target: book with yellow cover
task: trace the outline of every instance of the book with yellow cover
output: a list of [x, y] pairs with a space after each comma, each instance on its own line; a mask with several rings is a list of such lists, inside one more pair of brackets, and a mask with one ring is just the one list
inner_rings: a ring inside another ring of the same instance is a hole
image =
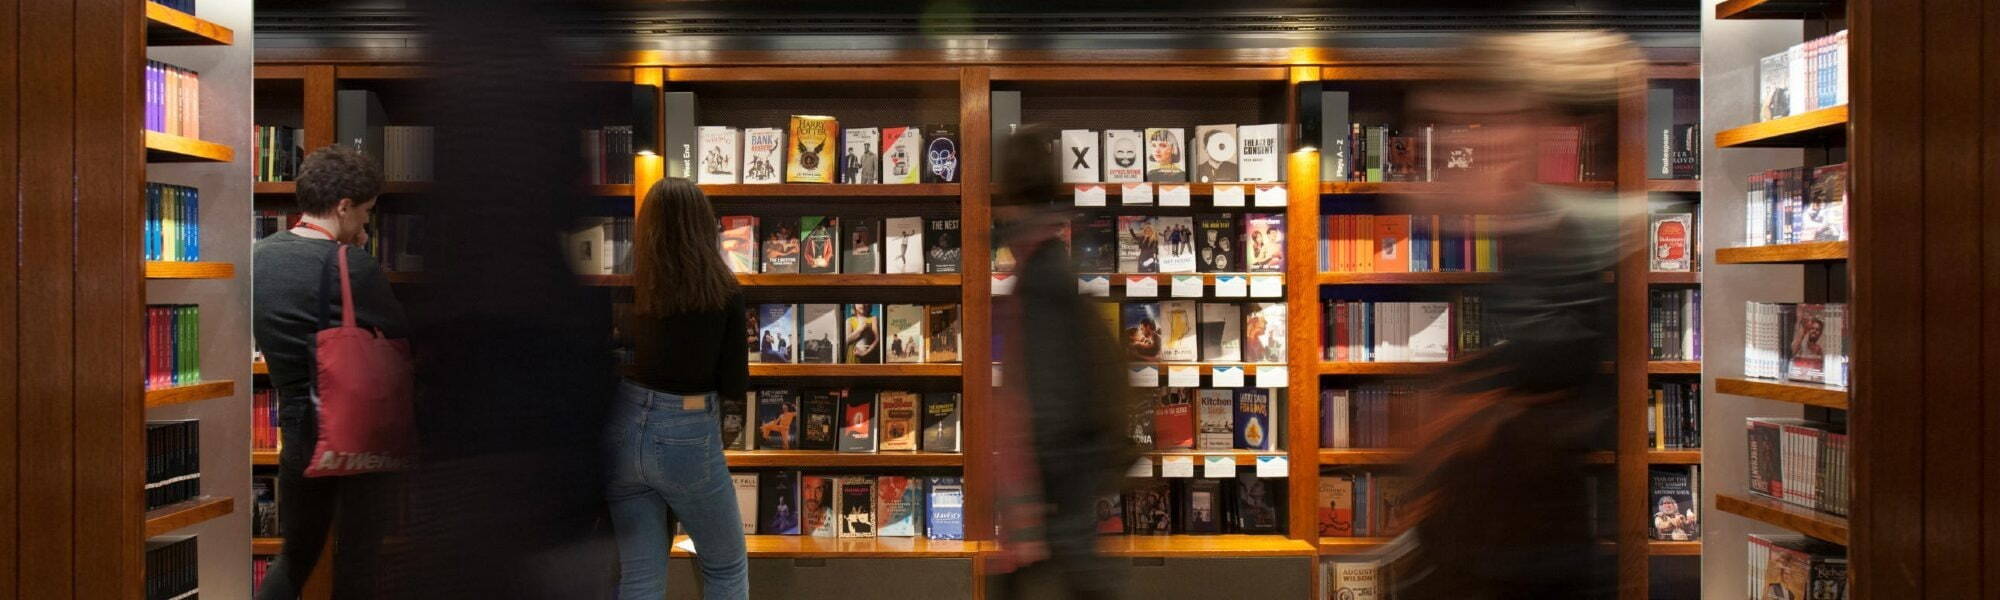
[[839, 127], [837, 120], [829, 116], [803, 115], [793, 115], [790, 122], [789, 137], [792, 142], [787, 151], [787, 167], [784, 180], [791, 183], [835, 183], [839, 165], [834, 155], [838, 150], [834, 141], [838, 139]]

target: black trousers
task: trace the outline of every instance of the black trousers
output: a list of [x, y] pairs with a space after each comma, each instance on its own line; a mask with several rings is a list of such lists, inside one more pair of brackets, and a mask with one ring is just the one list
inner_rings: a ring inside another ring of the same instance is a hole
[[333, 551], [332, 596], [337, 599], [376, 597], [375, 574], [382, 541], [395, 519], [396, 475], [380, 474], [334, 477], [307, 477], [303, 471], [310, 462], [317, 437], [316, 414], [309, 399], [287, 398], [280, 402], [281, 445], [277, 497], [283, 544], [280, 554], [273, 560], [255, 600], [292, 600], [298, 598], [303, 584], [318, 563], [330, 532], [336, 534]]

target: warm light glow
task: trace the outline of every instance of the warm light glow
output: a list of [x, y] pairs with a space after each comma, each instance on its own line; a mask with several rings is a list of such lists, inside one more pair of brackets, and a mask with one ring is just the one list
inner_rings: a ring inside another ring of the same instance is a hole
[[652, 150], [638, 150], [636, 153], [641, 156], [656, 156], [656, 152]]

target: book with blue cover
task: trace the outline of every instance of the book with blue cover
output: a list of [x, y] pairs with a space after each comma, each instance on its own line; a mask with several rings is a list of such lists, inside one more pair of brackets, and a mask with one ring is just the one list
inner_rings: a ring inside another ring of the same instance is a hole
[[928, 497], [926, 516], [927, 525], [927, 537], [936, 540], [964, 540], [963, 496], [964, 492], [962, 479], [958, 477], [932, 477], [927, 479]]

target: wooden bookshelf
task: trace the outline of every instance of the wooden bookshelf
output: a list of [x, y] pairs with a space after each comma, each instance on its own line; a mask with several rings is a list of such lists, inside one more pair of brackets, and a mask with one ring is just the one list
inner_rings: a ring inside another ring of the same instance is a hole
[[1387, 537], [1318, 537], [1318, 544], [1319, 554], [1323, 556], [1336, 556], [1365, 554], [1377, 551], [1394, 539]]
[[1717, 378], [1716, 391], [1720, 393], [1759, 398], [1834, 409], [1847, 410], [1849, 406], [1849, 392], [1846, 388], [1806, 383], [1784, 382], [1743, 378]]
[[1816, 146], [1845, 139], [1849, 114], [1848, 106], [1842, 105], [1810, 111], [1800, 114], [1747, 125], [1718, 132], [1715, 137], [1717, 148], [1737, 148], [1760, 147], [1791, 148]]
[[1319, 285], [1455, 285], [1495, 283], [1501, 280], [1501, 274], [1496, 272], [1430, 272], [1382, 273], [1320, 272], [1317, 277]]
[[261, 196], [287, 196], [296, 194], [296, 183], [288, 181], [280, 182], [266, 182], [260, 181], [253, 183], [253, 194]]
[[909, 452], [885, 451], [870, 453], [848, 453], [829, 451], [783, 450], [725, 451], [728, 466], [734, 468], [777, 467], [793, 468], [904, 467], [962, 467], [965, 463], [964, 455], [955, 453]]
[[1667, 272], [1653, 271], [1647, 273], [1647, 284], [1652, 285], [1698, 285], [1700, 281], [1699, 272], [1695, 271], [1679, 272]]
[[956, 202], [961, 193], [961, 183], [943, 184], [701, 184], [701, 188], [708, 197], [774, 198], [877, 198], [888, 197], [911, 198], [932, 198]]
[[252, 538], [251, 549], [252, 556], [269, 556], [279, 554], [282, 550], [283, 542], [282, 538]]
[[1699, 193], [1701, 181], [1697, 179], [1647, 179], [1646, 184], [1646, 191], [1656, 193]]
[[269, 375], [268, 362], [261, 360], [256, 360], [252, 362], [252, 367], [251, 371], [253, 375]]
[[146, 45], [154, 46], [232, 45], [235, 33], [230, 29], [154, 2], [145, 3], [146, 31]]
[[1273, 534], [1224, 534], [1220, 535], [1118, 535], [1099, 536], [1098, 551], [1110, 556], [1125, 557], [1232, 557], [1311, 556], [1315, 554], [1313, 546], [1306, 541]]
[[1659, 465], [1693, 465], [1702, 463], [1702, 452], [1698, 449], [1670, 449], [1668, 450], [1649, 450], [1646, 454], [1648, 464]]
[[962, 274], [773, 274], [736, 274], [739, 285], [750, 287], [862, 287], [885, 286], [916, 287], [944, 287], [961, 285]]
[[206, 162], [226, 163], [234, 160], [234, 150], [226, 145], [153, 131], [144, 131], [144, 144], [147, 163]]
[[277, 465], [279, 462], [279, 451], [275, 450], [253, 450], [251, 453], [251, 463], [254, 465]]
[[212, 380], [187, 385], [156, 389], [150, 389], [145, 392], [145, 406], [150, 408], [201, 401], [210, 399], [230, 397], [235, 394], [235, 383], [230, 380]]
[[1673, 541], [1653, 540], [1648, 543], [1649, 554], [1653, 556], [1699, 556], [1702, 552], [1702, 541]]
[[1194, 457], [1198, 473], [1202, 466], [1201, 457], [1212, 456], [1230, 456], [1238, 468], [1255, 466], [1259, 457], [1287, 456], [1287, 451], [1263, 451], [1232, 449], [1225, 450], [1148, 450], [1141, 452], [1142, 456], [1153, 459], [1157, 465], [1159, 460], [1166, 457], [1178, 457], [1183, 456]]
[[1649, 361], [1647, 365], [1647, 374], [1693, 374], [1698, 375], [1701, 371], [1701, 363], [1697, 361]]
[[1416, 375], [1436, 373], [1444, 370], [1452, 364], [1445, 362], [1320, 362], [1318, 372], [1323, 375]]
[[590, 196], [605, 197], [632, 198], [635, 194], [634, 186], [630, 184], [590, 184], [585, 186], [586, 191]]
[[1738, 515], [1823, 540], [1843, 545], [1849, 544], [1849, 522], [1847, 518], [1820, 512], [1775, 500], [1743, 494], [1716, 494], [1716, 509]]
[[750, 363], [750, 375], [755, 377], [956, 377], [961, 375], [962, 368], [959, 363], [840, 364]]
[[[889, 537], [855, 538], [821, 537], [797, 535], [770, 535], [757, 534], [745, 536], [747, 554], [753, 558], [972, 558], [986, 547], [983, 542], [956, 540], [934, 540], [923, 537]], [[684, 558], [691, 556], [678, 546], [672, 549], [672, 556]], [[684, 535], [675, 537], [676, 545], [688, 539]]]
[[1355, 448], [1335, 448], [1333, 449], [1319, 449], [1318, 454], [1318, 462], [1322, 466], [1379, 465], [1399, 465], [1407, 462], [1415, 452], [1407, 449]]
[[145, 279], [227, 279], [235, 277], [235, 269], [233, 263], [204, 261], [196, 262], [156, 261], [145, 261]]
[[[1321, 194], [1338, 195], [1369, 195], [1458, 194], [1468, 191], [1465, 185], [1446, 182], [1343, 182], [1332, 181], [1320, 183]], [[1608, 181], [1583, 181], [1581, 182], [1561, 182], [1541, 184], [1557, 187], [1591, 191], [1607, 192], [1616, 189], [1616, 182]]]
[[229, 497], [204, 496], [146, 511], [144, 536], [149, 539], [230, 514], [233, 510], [233, 500]]
[[1716, 5], [1715, 13], [1718, 20], [1729, 19], [1745, 20], [1750, 19], [1782, 19], [1787, 20], [1816, 18], [1840, 14], [1845, 4], [1842, 0], [1728, 0]]
[[1848, 241], [1827, 241], [1772, 245], [1718, 248], [1716, 254], [1716, 262], [1724, 264], [1779, 264], [1824, 262], [1848, 260]]

